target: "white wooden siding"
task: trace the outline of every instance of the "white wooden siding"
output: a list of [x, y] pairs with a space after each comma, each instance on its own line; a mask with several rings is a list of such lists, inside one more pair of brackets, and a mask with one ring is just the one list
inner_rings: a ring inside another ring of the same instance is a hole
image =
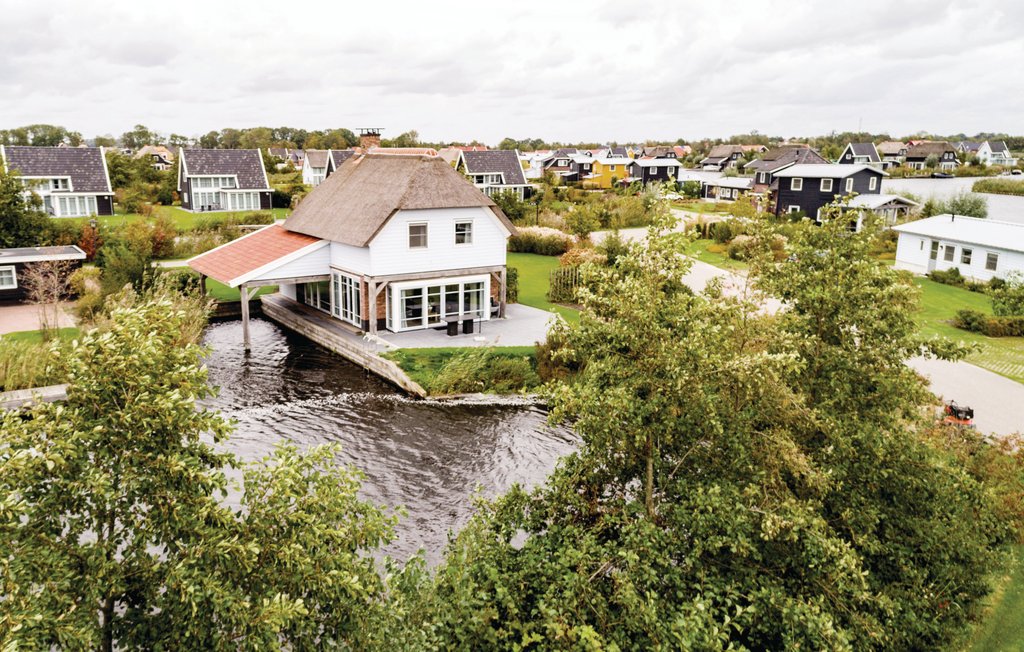
[[[1024, 254], [1017, 252], [939, 238], [933, 239], [939, 243], [939, 249], [936, 261], [930, 261], [931, 242], [933, 238], [912, 234], [900, 233], [897, 246], [895, 267], [919, 274], [926, 274], [929, 270], [929, 262], [933, 263], [931, 269], [944, 271], [954, 267], [958, 268], [963, 276], [978, 281], [986, 281], [996, 276], [1004, 278], [1012, 271], [1024, 272]], [[986, 269], [987, 253], [999, 254], [996, 271]], [[961, 255], [964, 248], [972, 250], [971, 263], [968, 265], [961, 262]], [[955, 248], [954, 258], [951, 262], [944, 259], [944, 253], [947, 245]]]
[[282, 265], [268, 270], [248, 280], [251, 281], [319, 275], [326, 275], [330, 273], [330, 246], [323, 246], [307, 254]]

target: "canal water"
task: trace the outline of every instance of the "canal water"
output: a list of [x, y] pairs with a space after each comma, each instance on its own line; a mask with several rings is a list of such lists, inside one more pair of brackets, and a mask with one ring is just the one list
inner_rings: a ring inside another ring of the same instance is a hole
[[569, 429], [548, 427], [543, 409], [514, 400], [501, 399], [454, 402], [412, 400], [379, 379], [330, 352], [261, 318], [251, 321], [252, 350], [247, 356], [242, 348], [240, 321], [217, 323], [208, 328], [204, 343], [213, 350], [206, 360], [212, 384], [220, 387], [220, 395], [207, 403], [238, 423], [227, 448], [249, 461], [270, 453], [277, 441], [288, 440], [302, 447], [338, 442], [342, 447], [339, 463], [352, 465], [365, 472], [362, 497], [380, 505], [404, 507], [408, 513], [398, 524], [398, 538], [385, 552], [401, 560], [422, 548], [431, 563], [440, 559], [450, 531], [456, 531], [468, 520], [477, 486], [484, 496], [496, 496], [516, 482], [530, 486], [542, 483], [555, 467], [558, 458], [573, 451], [578, 440]]

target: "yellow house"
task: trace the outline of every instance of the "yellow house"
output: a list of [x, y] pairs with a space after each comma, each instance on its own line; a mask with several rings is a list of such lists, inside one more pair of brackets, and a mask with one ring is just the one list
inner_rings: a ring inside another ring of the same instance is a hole
[[594, 183], [596, 187], [606, 189], [614, 187], [615, 183], [621, 181], [629, 176], [628, 169], [628, 165], [631, 161], [631, 158], [621, 157], [613, 158], [597, 158], [593, 159], [591, 174], [587, 181]]

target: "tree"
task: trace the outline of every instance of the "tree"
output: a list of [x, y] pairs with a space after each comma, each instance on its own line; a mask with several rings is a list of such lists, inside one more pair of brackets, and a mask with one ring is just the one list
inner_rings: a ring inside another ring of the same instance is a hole
[[939, 157], [935, 154], [929, 154], [926, 158], [924, 164], [926, 168], [931, 169], [937, 168], [939, 163]]
[[1024, 316], [1024, 276], [1019, 272], [1013, 272], [1007, 276], [1004, 283], [989, 290], [992, 301], [993, 313], [998, 316]]
[[492, 198], [497, 205], [508, 218], [515, 223], [518, 223], [525, 218], [529, 209], [527, 202], [521, 200], [516, 192], [508, 191], [504, 191], [493, 194]]
[[0, 248], [40, 246], [48, 227], [49, 219], [41, 209], [42, 203], [38, 195], [32, 194], [25, 196], [25, 187], [14, 171], [6, 171], [0, 168]]
[[[202, 650], [384, 648], [399, 613], [385, 607], [384, 581], [370, 552], [391, 538], [394, 517], [358, 498], [359, 473], [336, 465], [334, 449], [317, 448], [304, 455], [286, 444], [258, 463], [244, 465], [220, 448], [230, 430], [229, 421], [198, 403], [212, 393], [194, 338], [196, 313], [166, 296], [137, 301], [121, 296], [104, 331], [85, 334], [54, 359], [71, 379], [64, 404], [38, 404], [25, 412], [0, 415], [0, 625], [0, 649], [173, 649], [184, 643]], [[242, 487], [233, 487], [224, 471], [239, 467]], [[222, 502], [226, 490], [237, 494], [240, 510]]]
[[410, 130], [401, 134], [393, 139], [383, 141], [382, 145], [386, 147], [416, 147], [420, 146], [418, 131]]
[[117, 146], [117, 139], [111, 135], [107, 134], [108, 135], [96, 136], [93, 140], [94, 146], [99, 147], [106, 147], [108, 148]]
[[220, 147], [220, 134], [216, 131], [211, 131], [200, 137], [198, 143], [200, 148], [209, 149], [216, 149]]
[[122, 146], [133, 151], [137, 150], [146, 145], [156, 143], [160, 140], [159, 135], [149, 129], [143, 125], [137, 123], [133, 129], [122, 134], [121, 139]]
[[947, 199], [944, 203], [944, 211], [951, 214], [981, 218], [987, 218], [988, 213], [987, 206], [987, 199], [982, 195], [973, 193], [961, 192]]
[[176, 152], [180, 148], [187, 148], [191, 144], [192, 140], [186, 136], [173, 133], [168, 137], [167, 146]]
[[59, 327], [62, 309], [60, 302], [68, 297], [70, 289], [70, 277], [73, 270], [71, 261], [51, 261], [38, 262], [27, 265], [21, 275], [21, 282], [28, 301], [39, 306], [38, 312], [40, 329], [43, 339], [48, 340], [53, 337]]

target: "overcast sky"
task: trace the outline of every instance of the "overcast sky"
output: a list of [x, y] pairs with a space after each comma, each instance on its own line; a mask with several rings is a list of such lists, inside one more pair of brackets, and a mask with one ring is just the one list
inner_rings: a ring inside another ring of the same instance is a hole
[[469, 2], [425, 1], [331, 2], [111, 1], [105, 2], [0, 0], [6, 28], [0, 43], [0, 128], [41, 122], [60, 124], [89, 136], [121, 133], [138, 122], [158, 131], [196, 135], [229, 126], [384, 127], [385, 138], [413, 128], [427, 141], [480, 140], [494, 144], [504, 136], [566, 141], [628, 141], [726, 136], [751, 130], [787, 137], [858, 129], [902, 135], [922, 130], [936, 133], [1024, 130], [1024, 0], [834, 0], [599, 2]]

